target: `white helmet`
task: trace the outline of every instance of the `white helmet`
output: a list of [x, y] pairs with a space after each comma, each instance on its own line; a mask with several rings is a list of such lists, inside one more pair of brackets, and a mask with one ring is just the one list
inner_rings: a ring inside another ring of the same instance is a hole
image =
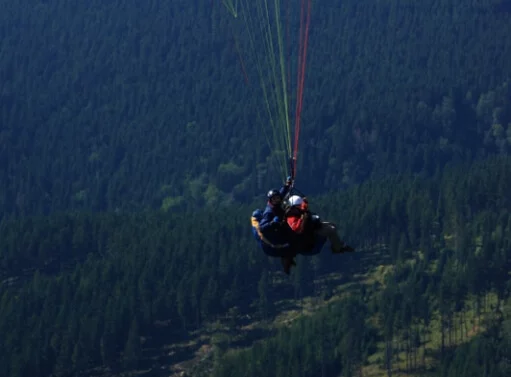
[[303, 204], [303, 200], [300, 196], [296, 195], [294, 195], [289, 198], [289, 205], [292, 206], [299, 206]]

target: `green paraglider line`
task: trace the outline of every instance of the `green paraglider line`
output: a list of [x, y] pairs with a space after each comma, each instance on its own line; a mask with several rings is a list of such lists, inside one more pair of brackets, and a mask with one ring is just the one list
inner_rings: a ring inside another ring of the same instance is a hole
[[237, 0], [233, 3], [232, 1], [226, 0], [222, 0], [222, 2], [224, 5], [235, 18], [237, 18], [238, 14], [237, 10], [238, 6], [238, 2]]
[[[275, 62], [273, 46], [273, 36], [268, 8], [262, 5], [256, 0], [256, 9], [259, 19], [265, 20], [266, 22], [259, 24], [253, 21], [246, 2], [241, 2], [245, 9], [242, 13], [246, 23], [250, 42], [252, 48], [256, 59], [256, 67], [258, 71], [266, 109], [269, 117], [269, 122], [273, 129], [274, 140], [279, 152], [284, 145], [289, 154], [291, 150], [290, 133], [280, 133], [279, 123], [282, 123], [282, 117], [280, 122], [273, 118], [278, 118], [280, 114], [273, 114], [272, 107], [270, 104], [276, 104], [278, 109], [282, 109], [281, 102], [280, 91], [278, 88], [279, 81], [276, 75], [277, 71]], [[262, 54], [258, 53], [257, 46], [252, 30], [257, 30], [260, 28], [263, 35], [262, 41], [266, 53]], [[270, 88], [267, 87], [268, 85], [265, 81], [268, 77], [262, 67], [266, 67], [270, 74], [275, 78]], [[281, 166], [282, 170], [285, 174], [286, 168], [286, 157], [282, 155]], [[271, 142], [268, 146], [272, 147]]]
[[[296, 173], [304, 94], [306, 65], [312, 0], [300, 0], [300, 7], [298, 11], [300, 19], [296, 74], [294, 126], [292, 130], [290, 117], [291, 99], [291, 49], [290, 32], [291, 0], [222, 0], [222, 3], [233, 17], [231, 23], [244, 21], [248, 35], [248, 40], [254, 59], [254, 64], [258, 72], [264, 105], [261, 110], [267, 113], [268, 119], [265, 123], [273, 129], [273, 144], [268, 140], [272, 153], [278, 156], [284, 173], [290, 170], [291, 176], [295, 177]], [[249, 80], [248, 75], [236, 33], [232, 28], [234, 43], [245, 81], [248, 86]]]

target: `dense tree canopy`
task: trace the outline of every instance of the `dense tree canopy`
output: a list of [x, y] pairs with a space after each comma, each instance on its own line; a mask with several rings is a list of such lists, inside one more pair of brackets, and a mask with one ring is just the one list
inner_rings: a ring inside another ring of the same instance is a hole
[[[0, 25], [0, 160], [6, 169], [0, 169], [0, 208], [2, 213], [38, 214], [71, 208], [106, 209], [174, 208], [188, 204], [212, 204], [251, 199], [279, 179], [274, 171], [261, 122], [265, 122], [263, 100], [256, 95], [257, 77], [254, 56], [233, 46], [229, 12], [217, 1], [96, 1], [78, 2], [29, 0], [23, 2], [1, 1]], [[370, 177], [399, 172], [434, 172], [450, 160], [463, 161], [509, 151], [511, 48], [509, 14], [501, 11], [492, 0], [471, 3], [455, 0], [404, 4], [399, 1], [344, 1], [340, 4], [327, 0], [313, 3], [299, 164], [303, 187], [310, 193], [350, 186]], [[238, 57], [243, 57], [250, 85], [245, 84]], [[240, 44], [246, 43], [247, 33], [239, 33]]]
[[[282, 179], [272, 165], [276, 152], [266, 145], [263, 100], [254, 94], [257, 74], [253, 56], [233, 43], [233, 37], [246, 46], [247, 33], [233, 34], [231, 15], [220, 1], [177, 0], [17, 1], [0, 0], [0, 359], [0, 376], [61, 376], [159, 369], [175, 356], [165, 346], [189, 340], [215, 320], [228, 325], [213, 339], [213, 358], [198, 366], [195, 375], [232, 376], [237, 374], [287, 376], [353, 376], [375, 364], [387, 373], [428, 371], [438, 376], [509, 376], [510, 371], [511, 161], [508, 156], [511, 146], [511, 26], [508, 2], [447, 0], [314, 2], [297, 182], [321, 216], [339, 224], [342, 237], [357, 247], [359, 253], [337, 257], [326, 252], [314, 258], [299, 258], [291, 279], [282, 278], [277, 260], [269, 260], [256, 248], [247, 219], [266, 191]], [[300, 300], [309, 295], [323, 300], [321, 308], [244, 350], [231, 351], [242, 320], [270, 322], [281, 312], [283, 300]], [[349, 284], [341, 292], [332, 275]]]
[[[365, 264], [368, 270], [379, 252], [387, 255], [395, 267], [380, 281], [363, 289], [360, 285], [347, 300], [292, 330], [252, 350], [249, 357], [257, 376], [259, 365], [274, 365], [273, 372], [278, 377], [298, 360], [307, 360], [307, 369], [299, 368], [301, 375], [314, 375], [318, 369], [352, 371], [362, 366], [378, 340], [387, 340], [389, 349], [387, 364], [392, 367], [392, 349], [406, 347], [408, 356], [406, 367], [412, 369], [420, 365], [417, 356], [429, 332], [435, 332], [427, 323], [439, 320], [443, 351], [468, 336], [469, 326], [464, 316], [477, 309], [481, 314], [490, 311], [489, 294], [496, 298], [496, 309], [509, 297], [511, 260], [509, 247], [511, 230], [509, 183], [511, 179], [511, 159], [498, 158], [483, 164], [453, 168], [431, 180], [398, 178], [365, 184], [344, 194], [336, 194], [313, 201], [313, 205], [327, 218], [342, 224], [342, 235], [362, 249], [364, 244], [373, 245], [364, 252], [348, 256], [329, 255], [327, 251], [314, 259], [299, 258], [292, 284], [295, 294], [270, 277], [276, 272], [257, 248], [248, 229], [247, 215], [251, 208], [241, 207], [233, 210], [232, 215], [219, 222], [215, 212], [190, 213], [187, 217], [157, 212], [94, 215], [78, 213], [4, 222], [1, 228], [2, 272], [0, 331], [5, 334], [1, 362], [13, 376], [63, 374], [100, 365], [135, 368], [144, 360], [139, 336], [146, 338], [146, 348], [163, 336], [167, 342], [176, 342], [204, 323], [220, 318], [231, 308], [267, 320], [276, 314], [274, 300], [311, 294], [326, 295], [332, 287], [315, 288], [314, 277], [332, 272], [350, 274], [350, 265]], [[234, 368], [245, 368], [246, 359], [228, 359], [214, 373], [221, 376]], [[501, 345], [487, 345], [476, 340], [477, 347], [490, 347], [488, 357], [503, 357], [508, 334], [503, 336]], [[269, 354], [276, 358], [261, 364], [256, 360]], [[500, 330], [503, 323], [490, 322]], [[317, 326], [325, 326], [320, 337]]]

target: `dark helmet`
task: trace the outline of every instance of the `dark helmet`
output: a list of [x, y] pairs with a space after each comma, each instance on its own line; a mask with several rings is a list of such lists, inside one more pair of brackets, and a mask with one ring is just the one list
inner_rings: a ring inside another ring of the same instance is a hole
[[278, 196], [281, 200], [282, 198], [281, 193], [276, 189], [270, 189], [272, 190], [268, 191], [267, 196], [268, 200], [270, 200], [275, 197]]

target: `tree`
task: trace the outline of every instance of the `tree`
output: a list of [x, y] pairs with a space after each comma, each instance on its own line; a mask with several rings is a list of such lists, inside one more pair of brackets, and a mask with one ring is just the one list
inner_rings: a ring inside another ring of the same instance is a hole
[[258, 285], [258, 292], [259, 296], [258, 303], [258, 310], [260, 315], [263, 320], [267, 320], [273, 312], [273, 304], [271, 300], [268, 296], [268, 274], [267, 270], [263, 270]]
[[139, 327], [138, 322], [136, 318], [134, 318], [131, 323], [128, 338], [126, 344], [124, 348], [124, 354], [123, 358], [124, 362], [124, 367], [127, 369], [134, 369], [138, 368], [142, 355], [140, 340]]

